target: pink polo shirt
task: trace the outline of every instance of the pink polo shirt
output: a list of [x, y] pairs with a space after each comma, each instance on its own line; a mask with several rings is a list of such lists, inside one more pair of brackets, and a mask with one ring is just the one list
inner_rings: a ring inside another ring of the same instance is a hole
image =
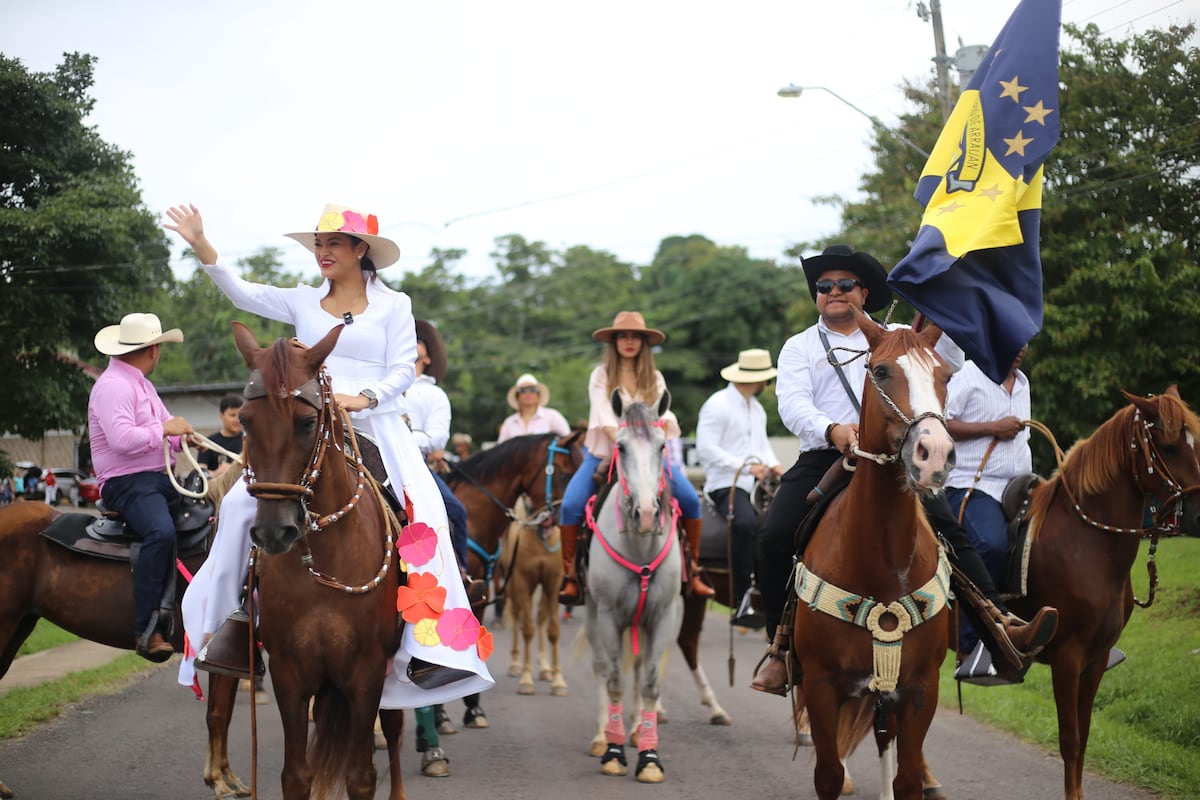
[[[163, 424], [172, 417], [160, 399], [154, 386], [140, 370], [116, 358], [110, 358], [108, 367], [97, 380], [91, 391], [88, 410], [89, 433], [93, 466], [101, 487], [111, 478], [142, 472], [164, 472], [166, 468], [163, 453]], [[179, 437], [171, 437], [172, 451], [180, 450]]]

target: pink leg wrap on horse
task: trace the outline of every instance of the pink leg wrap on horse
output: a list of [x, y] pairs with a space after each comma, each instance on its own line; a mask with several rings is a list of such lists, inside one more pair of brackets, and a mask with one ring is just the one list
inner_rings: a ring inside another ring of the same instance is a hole
[[657, 714], [655, 710], [641, 712], [640, 730], [638, 744], [639, 751], [656, 750], [658, 745], [658, 732]]
[[625, 745], [626, 733], [623, 721], [623, 708], [622, 704], [609, 704], [608, 709], [608, 720], [604, 730], [607, 744]]

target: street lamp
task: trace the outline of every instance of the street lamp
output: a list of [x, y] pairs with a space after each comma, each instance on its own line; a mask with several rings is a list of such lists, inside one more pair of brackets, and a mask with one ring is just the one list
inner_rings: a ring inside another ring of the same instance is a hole
[[789, 98], [800, 97], [805, 90], [813, 90], [824, 91], [862, 115], [869, 119], [876, 129], [893, 137], [925, 158], [929, 158], [930, 154], [918, 146], [902, 134], [897, 131], [887, 127], [881, 120], [862, 109], [829, 88], [822, 86], [798, 86], [794, 84], [789, 84], [776, 92], [780, 97]]

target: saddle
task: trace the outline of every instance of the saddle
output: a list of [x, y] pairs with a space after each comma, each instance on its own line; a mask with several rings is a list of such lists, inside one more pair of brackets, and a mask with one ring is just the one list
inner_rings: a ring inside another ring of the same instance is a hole
[[1029, 538], [1029, 521], [1026, 517], [1033, 489], [1042, 483], [1043, 479], [1035, 474], [1025, 474], [1012, 477], [1004, 490], [1001, 503], [1008, 526], [1007, 537], [1008, 558], [1003, 580], [998, 588], [1002, 598], [1006, 600], [1022, 597], [1027, 594], [1027, 588], [1031, 542]]
[[[113, 512], [104, 511], [102, 502], [97, 502], [103, 516], [97, 517], [81, 513], [65, 513], [55, 520], [39, 535], [72, 551], [98, 558], [133, 563], [136, 559], [136, 552], [141, 540], [127, 531], [124, 520]], [[177, 534], [177, 554], [180, 559], [206, 552], [213, 524], [214, 504], [208, 500], [182, 496], [170, 506]], [[198, 473], [192, 471], [181, 483], [187, 489], [198, 492], [202, 482]]]

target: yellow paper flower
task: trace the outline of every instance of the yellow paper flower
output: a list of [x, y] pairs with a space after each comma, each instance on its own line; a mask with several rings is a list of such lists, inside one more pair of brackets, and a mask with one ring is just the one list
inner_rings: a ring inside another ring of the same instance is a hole
[[441, 640], [437, 630], [437, 620], [432, 618], [426, 618], [416, 623], [414, 627], [414, 637], [419, 644], [426, 646], [435, 646], [441, 644]]
[[342, 213], [338, 212], [328, 212], [323, 215], [320, 220], [317, 227], [317, 231], [340, 231], [345, 223]]

